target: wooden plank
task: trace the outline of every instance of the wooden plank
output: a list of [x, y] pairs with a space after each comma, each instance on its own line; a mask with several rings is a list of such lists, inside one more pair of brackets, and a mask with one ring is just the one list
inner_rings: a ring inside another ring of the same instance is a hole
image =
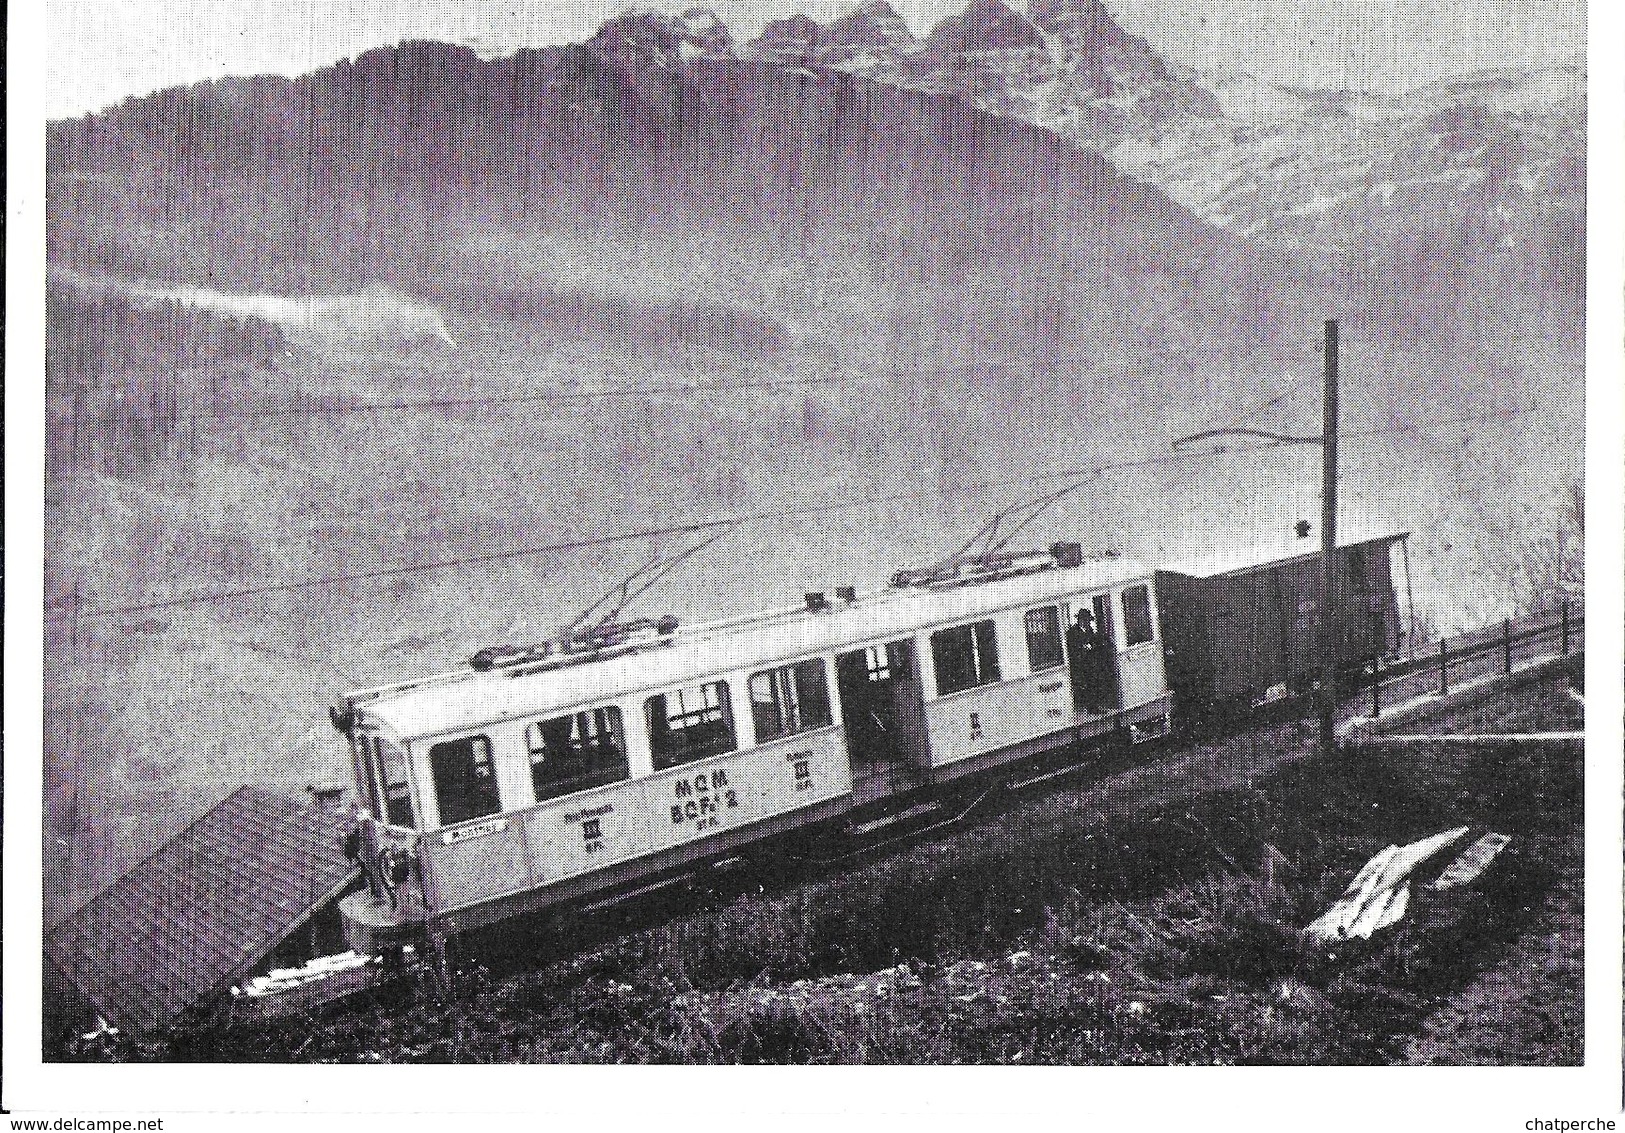
[[1511, 840], [1509, 835], [1492, 832], [1484, 835], [1457, 858], [1431, 883], [1430, 888], [1437, 891], [1443, 891], [1469, 884], [1482, 874]]
[[1338, 900], [1323, 914], [1306, 927], [1305, 932], [1311, 936], [1328, 941], [1357, 937], [1368, 938], [1375, 930], [1395, 922], [1403, 916], [1410, 897], [1408, 878], [1419, 867], [1456, 843], [1468, 833], [1469, 827], [1464, 826], [1445, 831], [1402, 847], [1391, 845], [1367, 861]]

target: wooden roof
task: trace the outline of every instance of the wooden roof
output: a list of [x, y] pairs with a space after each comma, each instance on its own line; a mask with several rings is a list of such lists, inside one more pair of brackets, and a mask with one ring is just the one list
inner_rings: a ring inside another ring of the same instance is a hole
[[347, 812], [313, 806], [295, 797], [245, 785], [46, 934], [45, 955], [99, 1013], [125, 1031], [145, 1031], [171, 1021], [193, 1006], [244, 977], [319, 908], [356, 878], [356, 865], [344, 856], [343, 841], [350, 822]]
[[[1244, 573], [1251, 570], [1318, 556], [1321, 551], [1319, 531], [1301, 539], [1289, 528], [1281, 526], [1251, 541], [1231, 540], [1208, 546], [1196, 546], [1159, 569], [1164, 572], [1198, 578], [1207, 578]], [[1388, 527], [1372, 525], [1362, 526], [1350, 525], [1338, 532], [1337, 547], [1342, 550], [1373, 544], [1387, 545], [1408, 538], [1409, 532]]]

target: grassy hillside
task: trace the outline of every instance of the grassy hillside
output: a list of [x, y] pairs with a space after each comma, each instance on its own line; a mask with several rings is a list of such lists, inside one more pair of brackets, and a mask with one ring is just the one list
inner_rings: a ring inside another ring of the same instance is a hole
[[[615, 911], [543, 925], [467, 969], [459, 997], [449, 1002], [408, 986], [274, 1027], [204, 1024], [121, 1056], [272, 1061], [445, 1061], [1335, 1064], [1407, 1061], [1577, 1065], [1581, 1057], [1582, 800], [1579, 763], [1531, 750], [1489, 754], [1444, 747], [1326, 759], [1313, 753], [1312, 727], [1294, 725], [1179, 752], [1134, 751], [1129, 769], [997, 807], [955, 834], [872, 861], [770, 868], [665, 898], [619, 927]], [[1479, 882], [1449, 895], [1417, 892], [1405, 921], [1372, 939], [1319, 948], [1299, 935], [1375, 851], [1462, 824], [1511, 834], [1512, 845]], [[1541, 707], [1534, 699], [1518, 711], [1539, 724]]]

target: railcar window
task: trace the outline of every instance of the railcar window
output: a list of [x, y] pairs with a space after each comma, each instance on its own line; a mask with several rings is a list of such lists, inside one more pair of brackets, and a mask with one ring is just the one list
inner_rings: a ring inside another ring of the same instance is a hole
[[654, 768], [659, 770], [737, 749], [728, 686], [723, 680], [651, 697], [644, 703]]
[[1001, 680], [993, 620], [988, 620], [939, 631], [932, 635], [931, 642], [939, 696], [997, 682]]
[[902, 640], [889, 643], [885, 646], [886, 670], [886, 679], [896, 678], [905, 681], [914, 679], [913, 645], [911, 641]]
[[384, 794], [385, 820], [392, 825], [413, 828], [415, 824], [405, 753], [398, 747], [374, 736], [373, 749], [379, 780]]
[[533, 722], [527, 725], [525, 732], [536, 799], [540, 802], [626, 779], [629, 774], [621, 711], [615, 706], [605, 706]]
[[381, 799], [373, 737], [359, 730], [354, 730], [350, 737], [357, 778], [358, 801], [369, 809], [375, 815], [381, 815], [386, 811]]
[[501, 809], [490, 741], [486, 736], [480, 735], [433, 745], [429, 753], [439, 807], [441, 826], [497, 813]]
[[1060, 666], [1064, 660], [1062, 641], [1061, 620], [1056, 606], [1045, 606], [1026, 611], [1024, 620], [1031, 671], [1036, 672]]
[[760, 743], [801, 732], [829, 726], [833, 722], [824, 660], [816, 658], [793, 665], [753, 674], [749, 686], [756, 741]]
[[1151, 641], [1155, 637], [1151, 613], [1148, 587], [1143, 584], [1123, 589], [1122, 596], [1124, 614], [1125, 644], [1130, 647]]

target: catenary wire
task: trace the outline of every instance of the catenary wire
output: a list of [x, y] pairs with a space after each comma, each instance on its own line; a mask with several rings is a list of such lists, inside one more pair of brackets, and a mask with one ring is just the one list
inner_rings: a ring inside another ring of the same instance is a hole
[[[765, 509], [672, 526], [643, 529], [544, 545], [304, 580], [188, 595], [122, 606], [71, 609], [59, 597], [46, 607], [46, 618], [100, 618], [203, 605], [266, 594], [287, 593], [328, 586], [406, 576], [466, 566], [509, 561], [545, 554], [567, 552], [639, 539], [684, 534], [769, 521], [867, 508], [942, 495], [940, 487], [890, 494]], [[1264, 442], [1235, 447], [1221, 445], [1212, 449], [1169, 452], [1135, 460], [1065, 468], [1035, 474], [965, 483], [956, 487], [958, 493], [1049, 482], [1230, 455], [1277, 450], [1288, 446], [1280, 442]], [[1454, 425], [1507, 420], [1543, 411], [1544, 405], [1452, 417], [1431, 417], [1401, 425], [1339, 432], [1340, 441], [1366, 439]]]
[[[354, 401], [332, 404], [264, 407], [201, 413], [178, 413], [173, 420], [186, 422], [328, 417], [351, 413], [425, 411], [480, 408], [514, 404], [582, 401], [603, 398], [633, 398], [680, 394], [684, 395], [781, 388], [808, 388], [834, 384], [836, 379], [821, 377], [730, 383], [681, 383], [586, 390], [551, 391], [484, 397], [466, 397]], [[153, 424], [172, 419], [147, 416], [102, 415], [106, 423], [116, 425]]]

